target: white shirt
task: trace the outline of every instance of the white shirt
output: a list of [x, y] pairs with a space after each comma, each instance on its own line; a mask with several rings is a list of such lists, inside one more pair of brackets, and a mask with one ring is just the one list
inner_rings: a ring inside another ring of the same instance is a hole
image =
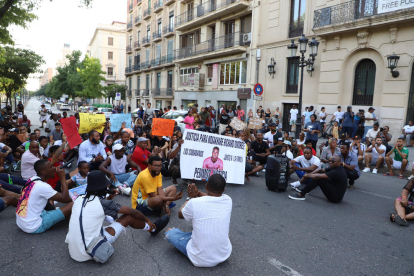
[[286, 156], [291, 160], [294, 158], [293, 153], [288, 149], [286, 152]]
[[[41, 214], [43, 211], [47, 203], [47, 201], [57, 193], [50, 185], [36, 177], [35, 179], [39, 179], [28, 185], [21, 195], [21, 203], [16, 210], [16, 222], [19, 228], [25, 232], [30, 233], [34, 232], [41, 226], [42, 222]], [[22, 167], [22, 173], [23, 171], [23, 165]]]
[[384, 157], [385, 157], [386, 150], [386, 146], [381, 144], [378, 148], [381, 150], [383, 150], [385, 151], [381, 154], [378, 153], [376, 149], [376, 148], [371, 145], [369, 148], [372, 148], [372, 155], [373, 159], [377, 159], [380, 155]]
[[293, 109], [293, 107], [290, 111], [290, 118], [291, 120], [295, 120], [297, 119], [298, 109]]
[[340, 111], [342, 112], [338, 112], [338, 111], [334, 113], [335, 119], [339, 124], [339, 120], [342, 119], [343, 119], [344, 113], [345, 112]]
[[305, 143], [306, 139], [304, 139], [301, 143], [300, 139], [296, 139], [297, 145], [301, 145]]
[[376, 132], [374, 129], [371, 129], [367, 131], [366, 137], [367, 137], [371, 140], [375, 140], [376, 137], [379, 131], [379, 128]]
[[117, 159], [115, 156], [115, 154], [114, 154], [107, 157], [111, 159], [111, 164], [106, 168], [110, 171], [115, 175], [122, 174], [126, 173], [125, 168], [125, 167], [127, 164], [127, 157], [125, 154], [121, 159]]
[[78, 163], [81, 161], [85, 161], [89, 163], [93, 158], [93, 155], [97, 156], [98, 154], [102, 154], [104, 161], [107, 157], [107, 155], [104, 149], [104, 146], [102, 142], [99, 142], [99, 144], [92, 144], [89, 139], [83, 142], [82, 142], [79, 148], [79, 154]]
[[[351, 149], [352, 153], [353, 151], [358, 157], [358, 149], [357, 145], [354, 145]], [[360, 146], [361, 151], [364, 152], [365, 152], [366, 146], [365, 144], [361, 143]]]
[[[47, 122], [46, 127], [47, 128], [51, 131], [55, 129], [55, 123], [59, 122], [58, 121], [54, 121], [52, 118], [51, 120]], [[50, 133], [49, 134], [50, 136]]]
[[36, 173], [34, 169], [34, 165], [36, 161], [40, 160], [39, 158], [30, 152], [30, 150], [26, 150], [22, 156], [21, 163], [21, 174], [22, 178], [26, 180], [34, 176], [36, 176]]
[[[374, 125], [375, 121], [376, 120], [365, 120], [364, 125], [365, 126], [373, 127], [372, 126]], [[373, 119], [374, 117], [372, 113], [368, 112], [365, 113], [365, 118], [368, 119]]]
[[232, 199], [228, 196], [224, 194], [220, 197], [205, 196], [191, 199], [182, 210], [183, 217], [188, 221], [192, 220], [193, 228], [191, 239], [189, 241], [186, 248], [189, 259], [196, 267], [213, 267], [229, 258], [232, 251], [232, 246], [229, 237], [229, 227], [232, 208]]
[[273, 140], [273, 135], [274, 135], [278, 132], [276, 132], [273, 134], [272, 135], [271, 131], [267, 132], [264, 136], [264, 140], [267, 140], [268, 142], [269, 147], [272, 147], [274, 145]]
[[0, 150], [2, 150], [6, 145], [4, 143], [0, 143]]
[[322, 110], [319, 114], [320, 120], [320, 122], [325, 122], [325, 119], [321, 119], [321, 118], [326, 116], [326, 112], [322, 112]]
[[407, 125], [402, 128], [405, 130], [405, 134], [412, 134], [414, 131], [414, 125], [412, 126]]
[[321, 165], [320, 159], [319, 158], [312, 155], [312, 158], [309, 160], [308, 160], [302, 155], [303, 156], [299, 156], [294, 159], [296, 162], [300, 164], [302, 168], [307, 168], [313, 166], [311, 165], [316, 165], [319, 169]]

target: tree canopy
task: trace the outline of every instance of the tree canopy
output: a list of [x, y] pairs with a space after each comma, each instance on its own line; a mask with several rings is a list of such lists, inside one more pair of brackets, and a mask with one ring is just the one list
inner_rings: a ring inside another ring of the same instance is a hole
[[83, 91], [77, 91], [76, 93], [78, 97], [92, 99], [101, 97], [105, 94], [102, 93], [104, 87], [101, 85], [101, 81], [105, 81], [105, 79], [102, 75], [107, 73], [104, 71], [102, 71], [100, 61], [98, 58], [88, 57], [90, 56], [86, 55], [84, 61], [82, 62], [83, 68], [78, 68], [77, 70], [79, 74], [83, 87]]
[[116, 93], [121, 93], [121, 99], [124, 100], [125, 100], [125, 95], [126, 87], [125, 85], [113, 84], [114, 85], [110, 85], [103, 88], [105, 96], [108, 98], [111, 98], [115, 99], [116, 95]]

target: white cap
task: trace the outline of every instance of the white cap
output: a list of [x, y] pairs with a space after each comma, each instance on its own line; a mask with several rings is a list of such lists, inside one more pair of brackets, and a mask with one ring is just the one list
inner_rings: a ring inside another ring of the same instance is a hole
[[113, 153], [115, 150], [120, 150], [124, 148], [121, 144], [115, 144], [117, 145], [113, 145], [112, 150]]

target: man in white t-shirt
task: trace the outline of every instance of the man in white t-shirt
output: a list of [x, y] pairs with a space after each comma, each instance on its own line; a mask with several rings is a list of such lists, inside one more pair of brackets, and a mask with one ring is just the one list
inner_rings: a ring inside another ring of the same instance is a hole
[[409, 121], [407, 125], [404, 126], [402, 132], [406, 139], [407, 147], [412, 147], [414, 143], [414, 126], [412, 121]]
[[338, 123], [339, 126], [342, 122], [344, 116], [344, 112], [341, 111], [341, 106], [338, 106], [337, 108], [337, 112], [334, 113], [334, 115], [331, 120], [336, 120]]
[[366, 140], [368, 140], [371, 142], [366, 144], [368, 144], [368, 145], [372, 143], [376, 140], [377, 135], [379, 131], [379, 125], [377, 121], [375, 124], [374, 122], [373, 128], [367, 131], [366, 136]]
[[[272, 123], [269, 125], [270, 131], [266, 133], [263, 137], [263, 141], [264, 140], [268, 143], [269, 147], [273, 147], [274, 145], [274, 135], [275, 135], [277, 131], [276, 130], [276, 124], [274, 123]], [[276, 142], [277, 144], [277, 141]]]
[[206, 187], [207, 193], [199, 192], [194, 184], [188, 185], [187, 191], [189, 196], [184, 204], [181, 208], [178, 215], [180, 219], [185, 219], [192, 222], [194, 231], [186, 233], [177, 228], [169, 228], [165, 233], [166, 239], [180, 251], [189, 258], [193, 265], [200, 267], [212, 267], [228, 259], [232, 251], [232, 247], [229, 237], [229, 229], [232, 207], [232, 201], [230, 197], [223, 193], [225, 189], [226, 181], [220, 174], [214, 174], [208, 180]]
[[301, 191], [297, 188], [303, 183], [309, 183], [310, 181], [309, 180], [305, 180], [303, 177], [306, 173], [310, 173], [321, 167], [321, 164], [320, 159], [315, 156], [313, 156], [312, 152], [312, 148], [308, 147], [303, 150], [303, 155], [299, 156], [294, 159], [293, 158], [290, 162], [290, 174], [296, 172], [296, 173], [300, 180], [289, 184], [294, 189], [298, 191]]
[[29, 150], [25, 151], [23, 155], [22, 154], [21, 165], [21, 174], [22, 178], [26, 180], [30, 178], [31, 177], [36, 175], [36, 173], [34, 169], [34, 165], [36, 161], [40, 160], [39, 147], [39, 143], [35, 141], [31, 141], [29, 146]]
[[378, 168], [383, 165], [384, 165], [385, 160], [386, 146], [382, 144], [382, 138], [376, 138], [375, 142], [370, 145], [365, 151], [365, 162], [366, 168], [362, 171], [365, 172], [370, 172], [370, 165], [374, 166], [375, 164], [375, 167], [372, 172], [372, 173], [376, 174], [378, 172]]
[[[25, 232], [36, 234], [44, 232], [60, 221], [64, 220], [64, 218], [70, 216], [73, 203], [69, 195], [68, 188], [65, 176], [65, 171], [59, 168], [55, 168], [47, 159], [37, 160], [33, 167], [37, 176], [31, 177], [31, 181], [26, 184], [22, 191], [16, 210], [16, 222], [19, 228]], [[61, 194], [56, 191], [46, 182], [55, 176], [55, 171], [61, 180]], [[68, 204], [58, 209], [46, 211], [45, 208], [49, 200], [55, 201]]]
[[298, 112], [298, 108], [297, 110], [296, 105], [293, 105], [292, 109], [290, 111], [290, 121], [289, 125], [291, 126], [291, 131], [293, 131], [292, 126], [296, 124], [297, 116]]
[[376, 110], [372, 107], [371, 106], [366, 114], [365, 112], [364, 125], [364, 134], [362, 138], [364, 139], [365, 138], [368, 131], [373, 128], [374, 123], [377, 121], [377, 118], [376, 118], [374, 113], [372, 113]]
[[366, 147], [365, 144], [361, 143], [361, 137], [359, 136], [355, 136], [353, 139], [353, 141], [350, 147], [350, 150], [356, 154], [358, 158], [358, 163], [360, 163], [363, 161], [364, 157], [363, 158]]

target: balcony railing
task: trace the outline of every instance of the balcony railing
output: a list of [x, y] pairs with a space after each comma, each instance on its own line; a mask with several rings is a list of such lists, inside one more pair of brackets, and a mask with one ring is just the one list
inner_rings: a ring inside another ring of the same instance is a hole
[[137, 25], [141, 23], [142, 19], [141, 15], [139, 15], [135, 17], [135, 25]]
[[174, 88], [157, 88], [152, 90], [153, 96], [157, 97], [169, 97], [174, 95]]
[[199, 44], [193, 45], [186, 47], [184, 47], [174, 51], [174, 56], [177, 60], [186, 58], [201, 54], [215, 51], [228, 48], [240, 46], [244, 46], [243, 39], [243, 33], [239, 32], [234, 33], [226, 35], [202, 42]]
[[142, 62], [141, 65], [141, 70], [143, 70], [147, 69], [151, 67], [151, 62], [149, 61], [147, 62]]
[[168, 6], [169, 5], [170, 5], [176, 1], [174, 0], [165, 0], [164, 3], [164, 5]]
[[151, 37], [149, 36], [145, 37], [143, 37], [142, 42], [143, 45], [148, 44], [151, 42]]
[[221, 0], [223, 1], [217, 4], [215, 1], [209, 1], [203, 4], [199, 5], [192, 9], [188, 11], [177, 16], [176, 17], [176, 21], [175, 25], [178, 26], [182, 25], [195, 19], [199, 17], [201, 17], [207, 14], [230, 5], [237, 2], [246, 1], [244, 0]]
[[151, 15], [151, 7], [147, 8], [149, 9], [144, 10], [143, 16], [145, 20], [147, 18]]
[[140, 44], [139, 40], [138, 40], [134, 42], [134, 49], [140, 48], [141, 45]]
[[326, 25], [336, 25], [360, 19], [373, 16], [378, 14], [378, 4], [379, 0], [353, 0], [351, 1], [332, 6], [317, 10], [314, 11], [314, 19], [313, 28], [317, 28], [322, 27]]
[[141, 68], [140, 64], [134, 64], [133, 67], [133, 71], [140, 71], [141, 69], [139, 68]]
[[155, 1], [154, 6], [154, 12], [158, 12], [158, 11], [162, 10], [163, 4], [163, 0], [157, 0], [159, 1]]
[[151, 60], [151, 67], [154, 67], [168, 64], [173, 63], [174, 59], [175, 61], [174, 54], [172, 54], [170, 55], [164, 56], [156, 58]]
[[131, 12], [133, 9], [133, 3], [130, 3], [129, 7], [128, 12]]
[[174, 32], [174, 26], [170, 26], [170, 25], [168, 26], [164, 26], [163, 29], [163, 33], [164, 35], [170, 33]]
[[149, 96], [149, 90], [151, 89], [144, 89], [140, 92], [142, 92], [142, 96]]
[[116, 81], [116, 76], [114, 75], [108, 75], [108, 73], [105, 77], [107, 81]]
[[132, 67], [126, 67], [125, 70], [125, 74], [130, 74], [132, 71]]
[[130, 90], [125, 91], [127, 92], [127, 96], [130, 97], [131, 97], [132, 93], [132, 91]]
[[134, 90], [136, 98], [137, 97], [141, 96], [140, 95], [140, 91], [141, 90], [138, 89]]
[[126, 48], [126, 52], [132, 52], [132, 46], [131, 45], [127, 45]]
[[156, 39], [162, 38], [162, 36], [161, 29], [158, 30], [154, 32], [153, 33], [153, 40], [158, 40]]
[[128, 22], [127, 25], [127, 30], [133, 29], [132, 28], [132, 22]]

